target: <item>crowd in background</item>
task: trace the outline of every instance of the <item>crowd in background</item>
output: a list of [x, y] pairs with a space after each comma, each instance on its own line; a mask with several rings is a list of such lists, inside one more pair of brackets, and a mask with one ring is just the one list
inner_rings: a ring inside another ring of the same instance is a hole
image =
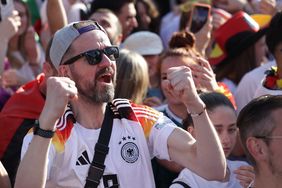
[[[20, 186], [16, 179], [17, 170], [21, 160], [23, 139], [33, 126], [34, 120], [38, 120], [46, 99], [46, 83], [49, 77], [59, 76], [58, 68], [52, 63], [52, 51], [50, 46], [54, 35], [58, 30], [73, 22], [88, 20], [96, 21], [104, 28], [111, 43], [119, 48], [119, 57], [115, 57], [116, 61], [116, 78], [114, 98], [125, 98], [136, 104], [149, 106], [162, 113], [178, 126], [191, 134], [197, 140], [197, 132], [193, 128], [193, 118], [187, 111], [187, 105], [171, 91], [171, 85], [167, 84], [171, 70], [181, 68], [190, 70], [194, 84], [199, 96], [205, 105], [205, 109], [216, 131], [223, 150], [227, 165], [224, 180], [212, 181], [202, 177], [192, 170], [172, 161], [155, 157], [151, 161], [155, 184], [151, 187], [163, 188], [168, 187], [229, 187], [259, 187], [256, 178], [262, 187], [279, 187], [279, 184], [270, 186], [273, 182], [277, 183], [282, 174], [281, 160], [277, 162], [282, 150], [271, 148], [268, 154], [272, 156], [266, 159], [260, 159], [266, 155], [257, 140], [247, 140], [249, 136], [265, 141], [266, 147], [271, 147], [272, 138], [282, 139], [279, 133], [272, 135], [274, 128], [270, 126], [264, 126], [260, 132], [255, 124], [277, 123], [279, 115], [271, 117], [272, 110], [280, 109], [282, 89], [282, 0], [43, 0], [6, 0], [13, 2], [14, 10], [9, 16], [1, 17], [0, 28], [0, 171], [0, 188], [4, 187]], [[198, 2], [211, 8], [206, 23], [197, 31], [192, 33], [190, 20], [193, 15], [193, 8]], [[264, 166], [260, 164], [260, 160], [269, 164], [270, 170], [263, 174]], [[269, 114], [264, 115], [254, 105], [261, 105], [264, 110], [269, 109]], [[254, 118], [253, 130], [250, 126], [243, 127], [250, 118]], [[269, 177], [270, 173], [276, 177], [263, 182], [260, 178]], [[251, 110], [258, 110], [256, 118]], [[1, 14], [5, 7], [2, 1]], [[257, 98], [268, 94], [272, 96]]]

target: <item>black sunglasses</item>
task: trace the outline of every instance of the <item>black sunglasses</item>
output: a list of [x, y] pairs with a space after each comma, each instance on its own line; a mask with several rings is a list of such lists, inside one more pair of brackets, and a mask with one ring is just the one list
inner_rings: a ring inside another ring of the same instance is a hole
[[112, 46], [102, 49], [98, 49], [92, 50], [85, 52], [82, 53], [69, 59], [63, 63], [62, 64], [62, 65], [66, 65], [74, 63], [76, 61], [82, 57], [86, 57], [87, 60], [90, 65], [94, 65], [99, 64], [102, 60], [102, 58], [103, 52], [110, 60], [115, 61], [119, 56], [119, 48], [116, 46]]

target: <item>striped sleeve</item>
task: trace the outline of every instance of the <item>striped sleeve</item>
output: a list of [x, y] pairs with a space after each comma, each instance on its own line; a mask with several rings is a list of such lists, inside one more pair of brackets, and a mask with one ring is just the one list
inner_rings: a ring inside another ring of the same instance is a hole
[[159, 159], [163, 159], [170, 160], [168, 152], [168, 146], [167, 142], [168, 138], [172, 132], [177, 126], [168, 118], [161, 113], [149, 107], [143, 106], [133, 106], [133, 109], [137, 117], [143, 128], [146, 138], [147, 138], [149, 150], [152, 158], [154, 157], [158, 157]]

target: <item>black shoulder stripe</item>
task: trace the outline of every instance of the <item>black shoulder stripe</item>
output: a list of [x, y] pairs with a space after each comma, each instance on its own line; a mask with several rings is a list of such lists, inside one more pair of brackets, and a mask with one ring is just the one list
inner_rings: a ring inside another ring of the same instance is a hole
[[[117, 111], [119, 116], [117, 117], [122, 118], [123, 118], [136, 121], [137, 118], [136, 117], [132, 108], [130, 101], [126, 99], [114, 99], [112, 103], [113, 105], [114, 111], [115, 113], [115, 109]], [[116, 113], [115, 114], [116, 116]]]

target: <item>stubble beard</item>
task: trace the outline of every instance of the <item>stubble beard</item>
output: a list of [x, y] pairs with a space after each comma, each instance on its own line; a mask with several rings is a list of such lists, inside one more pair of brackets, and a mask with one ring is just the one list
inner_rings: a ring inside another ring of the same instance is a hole
[[78, 92], [78, 97], [85, 101], [85, 102], [93, 104], [98, 104], [110, 102], [114, 99], [114, 96], [115, 78], [113, 78], [112, 83], [114, 84], [108, 85], [99, 85], [97, 80], [91, 81], [93, 82], [89, 81], [85, 84], [85, 87], [82, 87], [81, 81], [82, 80], [78, 78], [83, 78], [74, 71], [71, 70], [72, 72], [73, 79], [76, 84], [76, 85]]
[[85, 101], [89, 103], [98, 104], [112, 101], [114, 97], [114, 87], [113, 85], [99, 86], [97, 82], [98, 81], [95, 81], [93, 86], [93, 83], [88, 83], [87, 87], [85, 87], [89, 89], [83, 89], [79, 83], [77, 87], [78, 91], [80, 97], [81, 96]]

